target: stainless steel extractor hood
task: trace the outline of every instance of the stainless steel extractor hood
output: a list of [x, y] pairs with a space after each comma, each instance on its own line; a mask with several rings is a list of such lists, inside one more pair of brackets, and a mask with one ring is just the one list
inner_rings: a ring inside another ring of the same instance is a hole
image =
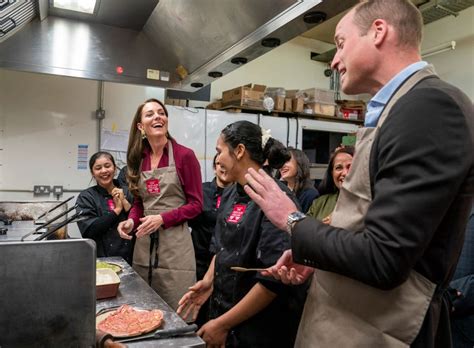
[[193, 92], [237, 68], [242, 64], [259, 57], [278, 45], [297, 36], [354, 5], [358, 0], [338, 1], [302, 0], [140, 0], [98, 0], [93, 14], [84, 14], [54, 7], [54, 0], [2, 0], [0, 4], [0, 68], [12, 69], [108, 81], [150, 85]]

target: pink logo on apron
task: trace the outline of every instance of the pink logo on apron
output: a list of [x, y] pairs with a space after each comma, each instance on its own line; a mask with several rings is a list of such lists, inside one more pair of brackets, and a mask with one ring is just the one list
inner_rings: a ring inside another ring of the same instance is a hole
[[115, 205], [113, 199], [108, 199], [107, 202], [107, 206], [108, 204], [109, 211], [113, 211], [115, 209]]
[[221, 201], [221, 196], [218, 196], [217, 199], [216, 205], [216, 209], [218, 209], [220, 207]]
[[247, 206], [243, 204], [237, 204], [235, 205], [234, 205], [233, 209], [228, 219], [227, 218], [227, 222], [232, 223], [238, 223], [244, 214]]
[[150, 179], [146, 181], [146, 188], [148, 193], [151, 194], [158, 194], [160, 193], [160, 189], [159, 180], [157, 179]]

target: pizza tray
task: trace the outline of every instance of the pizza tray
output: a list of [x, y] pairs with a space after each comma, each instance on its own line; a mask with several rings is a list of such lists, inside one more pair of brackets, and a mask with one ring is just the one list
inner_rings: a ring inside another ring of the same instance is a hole
[[[108, 311], [103, 312], [96, 316], [96, 329], [98, 329], [98, 326], [100, 322], [101, 322], [114, 313], [117, 309], [118, 308], [112, 308]], [[163, 318], [162, 321], [159, 327], [157, 327], [151, 329], [145, 332], [141, 333], [126, 335], [121, 335], [119, 336], [113, 335], [114, 338], [127, 338], [136, 337], [148, 334], [149, 333], [154, 332], [160, 327], [163, 326], [164, 320]], [[139, 312], [142, 311], [150, 311], [145, 309], [135, 307], [131, 307], [135, 310]]]

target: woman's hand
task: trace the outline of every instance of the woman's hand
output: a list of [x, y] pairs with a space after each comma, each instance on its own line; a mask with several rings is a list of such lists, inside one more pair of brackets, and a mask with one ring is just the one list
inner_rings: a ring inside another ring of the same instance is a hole
[[205, 303], [212, 293], [213, 289], [212, 281], [207, 281], [204, 279], [197, 282], [196, 284], [189, 288], [189, 290], [180, 300], [178, 304], [177, 314], [181, 316], [185, 321], [192, 313], [192, 321], [195, 321], [198, 315], [201, 306]]
[[114, 202], [116, 196], [120, 199], [123, 209], [127, 212], [131, 209], [131, 205], [125, 197], [123, 189], [121, 189], [116, 187], [112, 190], [111, 194], [114, 198]]
[[122, 212], [123, 208], [123, 204], [118, 193], [113, 194], [112, 192], [112, 197], [114, 204], [115, 208], [113, 210], [116, 215], [118, 215]]
[[128, 219], [128, 220], [120, 222], [117, 228], [118, 231], [121, 238], [124, 239], [131, 240], [132, 238], [133, 237], [129, 234], [132, 232], [134, 224], [133, 219]]
[[143, 237], [152, 233], [156, 231], [163, 225], [163, 220], [160, 214], [156, 215], [149, 215], [142, 218], [140, 218], [141, 223], [137, 228], [136, 237], [139, 238]]
[[219, 321], [219, 318], [217, 318], [209, 321], [200, 328], [197, 333], [206, 343], [208, 348], [210, 347], [215, 348], [225, 348], [225, 344], [229, 329]]
[[314, 272], [314, 268], [313, 268], [295, 263], [292, 258], [292, 250], [286, 250], [282, 255], [275, 265], [266, 270], [261, 272], [262, 275], [267, 276], [272, 276], [276, 279], [281, 280], [285, 284], [289, 284], [298, 285], [304, 283], [308, 278]]

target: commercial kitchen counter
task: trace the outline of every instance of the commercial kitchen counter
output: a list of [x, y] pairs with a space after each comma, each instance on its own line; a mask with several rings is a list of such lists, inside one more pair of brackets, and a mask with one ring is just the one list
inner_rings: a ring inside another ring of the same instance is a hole
[[[98, 311], [102, 309], [124, 304], [129, 304], [136, 307], [146, 309], [159, 309], [163, 311], [164, 315], [164, 323], [159, 329], [173, 329], [188, 326], [165, 302], [155, 291], [151, 289], [145, 281], [120, 257], [109, 257], [107, 258], [100, 258], [97, 260], [112, 262], [120, 265], [124, 268], [119, 274], [121, 282], [119, 288], [118, 294], [115, 298], [97, 300], [96, 309]], [[124, 343], [130, 347], [205, 347], [205, 342], [198, 336], [194, 333], [177, 337], [162, 339], [151, 339]]]

